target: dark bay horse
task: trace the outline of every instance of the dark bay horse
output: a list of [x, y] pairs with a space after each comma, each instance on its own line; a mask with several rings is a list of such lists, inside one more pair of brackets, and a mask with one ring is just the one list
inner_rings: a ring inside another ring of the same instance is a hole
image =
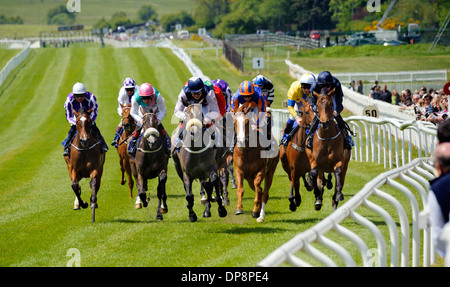
[[[215, 159], [217, 150], [214, 146], [214, 142], [211, 138], [211, 130], [203, 126], [202, 107], [199, 103], [187, 106], [186, 114], [187, 118], [184, 124], [186, 125], [182, 142], [182, 146], [179, 151], [175, 150], [173, 154], [174, 165], [178, 175], [183, 182], [184, 187], [186, 194], [186, 199], [188, 203], [187, 207], [189, 211], [189, 221], [194, 222], [198, 219], [193, 209], [194, 203], [194, 196], [192, 190], [192, 184], [195, 179], [199, 180], [203, 189], [206, 191], [207, 195], [203, 217], [211, 217], [210, 209], [211, 205], [212, 193], [213, 187], [216, 191], [216, 200], [218, 204], [218, 212], [220, 217], [225, 217], [228, 213], [222, 204], [222, 200], [218, 188], [219, 181], [218, 176], [218, 167]], [[174, 135], [178, 137], [178, 130]]]
[[[236, 215], [243, 214], [242, 198], [244, 193], [244, 179], [247, 181], [251, 189], [255, 191], [255, 197], [252, 215], [259, 222], [265, 221], [265, 207], [269, 198], [269, 191], [272, 184], [273, 177], [279, 160], [279, 150], [277, 149], [272, 157], [263, 157], [262, 153], [265, 149], [258, 140], [251, 139], [250, 133], [251, 129], [251, 125], [255, 124], [256, 119], [249, 116], [249, 111], [255, 106], [244, 102], [244, 104], [236, 110], [234, 121], [235, 129], [237, 136], [237, 142], [234, 148], [233, 161], [237, 186], [237, 193], [238, 199]], [[264, 191], [261, 186], [264, 180]], [[259, 133], [256, 129], [252, 134]]]
[[123, 131], [120, 137], [118, 146], [117, 151], [119, 156], [119, 160], [121, 171], [121, 185], [125, 185], [126, 181], [124, 177], [126, 172], [128, 183], [130, 198], [133, 198], [133, 190], [134, 184], [132, 171], [131, 164], [131, 157], [127, 151], [127, 147], [128, 139], [135, 129], [136, 125], [134, 118], [130, 115], [131, 104], [123, 105], [121, 103], [122, 111], [122, 120]]
[[291, 185], [289, 199], [290, 203], [289, 207], [291, 211], [295, 211], [301, 204], [300, 186], [300, 177], [302, 177], [306, 188], [309, 192], [313, 189], [307, 181], [305, 176], [310, 170], [310, 163], [305, 149], [304, 140], [306, 136], [306, 130], [309, 129], [311, 123], [314, 117], [314, 113], [311, 108], [309, 101], [301, 100], [303, 106], [300, 112], [302, 113], [302, 125], [300, 125], [297, 131], [293, 136], [287, 147], [283, 145], [280, 146], [280, 160], [283, 168], [288, 175]]
[[332, 197], [332, 206], [334, 210], [337, 208], [339, 201], [345, 200], [342, 191], [351, 154], [349, 150], [344, 150], [344, 136], [334, 119], [333, 111], [332, 96], [335, 90], [330, 90], [327, 88], [323, 88], [320, 93], [313, 92], [317, 99], [317, 108], [319, 120], [319, 126], [313, 138], [313, 148], [312, 153], [308, 148], [307, 150], [310, 154], [311, 175], [314, 188], [314, 192], [316, 199], [314, 206], [316, 210], [320, 210], [322, 205], [324, 186], [324, 173], [334, 173], [335, 179], [335, 191]]
[[156, 109], [146, 108], [140, 108], [143, 115], [143, 123], [141, 133], [143, 135], [138, 144], [135, 156], [135, 158], [131, 160], [133, 173], [136, 179], [136, 184], [138, 191], [138, 196], [144, 207], [148, 206], [149, 199], [146, 194], [148, 187], [147, 183], [149, 179], [158, 178], [157, 192], [158, 202], [156, 219], [163, 220], [163, 214], [168, 212], [166, 191], [167, 171], [169, 156], [165, 151], [164, 143], [165, 137], [160, 134], [158, 130], [158, 120], [156, 116]]
[[87, 111], [82, 107], [78, 112], [74, 111], [73, 112], [76, 117], [76, 122], [77, 132], [70, 149], [70, 156], [64, 156], [66, 162], [70, 178], [72, 182], [72, 188], [76, 196], [74, 207], [74, 209], [79, 209], [79, 204], [84, 209], [88, 207], [88, 204], [81, 199], [81, 188], [78, 182], [83, 178], [90, 178], [91, 196], [90, 201], [92, 216], [92, 222], [95, 222], [95, 209], [98, 208], [97, 199], [97, 193], [100, 188], [101, 180], [105, 158], [105, 153], [101, 153], [101, 142], [97, 135], [91, 134], [91, 128], [92, 122], [90, 116], [93, 109]]

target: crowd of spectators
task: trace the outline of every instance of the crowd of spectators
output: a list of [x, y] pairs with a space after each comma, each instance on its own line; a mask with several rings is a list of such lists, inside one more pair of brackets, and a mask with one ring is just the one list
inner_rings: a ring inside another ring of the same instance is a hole
[[[448, 96], [443, 91], [443, 89], [439, 90], [431, 89], [427, 90], [425, 86], [421, 86], [420, 90], [415, 90], [413, 94], [410, 89], [401, 90], [400, 94], [397, 90], [389, 91], [386, 84], [383, 84], [381, 88], [376, 80], [375, 85], [371, 87], [369, 97], [373, 99], [387, 102], [399, 106], [399, 111], [409, 111], [414, 112], [417, 120], [428, 121], [437, 124], [445, 120], [448, 115]], [[353, 80], [349, 85], [349, 89], [363, 94], [363, 89], [362, 82], [358, 80], [358, 85], [356, 88]]]

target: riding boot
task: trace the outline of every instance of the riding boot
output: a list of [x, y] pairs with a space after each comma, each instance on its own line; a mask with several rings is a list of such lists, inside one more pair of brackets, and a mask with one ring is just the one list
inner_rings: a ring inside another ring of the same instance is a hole
[[314, 134], [318, 126], [319, 122], [319, 120], [317, 116], [315, 116], [312, 122], [310, 127], [309, 132], [306, 139], [307, 139], [307, 143], [306, 146], [308, 149], [313, 150], [312, 149]]
[[64, 149], [63, 156], [69, 156], [70, 152], [70, 147], [72, 143], [72, 142], [77, 130], [75, 125], [71, 125], [71, 126], [68, 133], [67, 137], [63, 143], [64, 143]]
[[339, 113], [335, 118], [338, 124], [339, 128], [343, 134], [344, 136], [344, 149], [351, 150], [352, 144], [350, 137], [349, 137], [345, 121], [343, 119]]
[[164, 144], [166, 149], [165, 150], [166, 152], [169, 156], [170, 158], [171, 143], [171, 139], [170, 137], [163, 126], [161, 122], [158, 126], [158, 129], [160, 133], [163, 137], [163, 144]]
[[92, 126], [92, 130], [97, 137], [100, 141], [101, 147], [101, 153], [106, 153], [109, 149], [102, 135], [101, 134], [100, 130], [98, 128], [94, 123]]
[[287, 147], [289, 141], [291, 140], [290, 133], [292, 129], [293, 125], [294, 122], [291, 122], [291, 120], [288, 120], [286, 124], [286, 126], [283, 133], [285, 133], [284, 134], [280, 142], [280, 146], [283, 145]]
[[134, 156], [136, 152], [137, 139], [139, 138], [140, 134], [140, 129], [134, 132], [129, 142], [128, 148], [127, 150], [130, 155]]
[[112, 142], [111, 141], [111, 145], [116, 147], [117, 149], [118, 141], [119, 139], [123, 130], [121, 126], [119, 126], [121, 125], [117, 126], [115, 133], [115, 136]]

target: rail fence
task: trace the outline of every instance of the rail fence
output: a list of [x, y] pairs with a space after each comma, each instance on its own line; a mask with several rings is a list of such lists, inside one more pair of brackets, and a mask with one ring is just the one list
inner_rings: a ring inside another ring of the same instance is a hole
[[26, 41], [14, 40], [9, 40], [0, 40], [0, 49], [23, 49], [19, 53], [9, 60], [5, 66], [0, 72], [0, 87], [11, 72], [25, 59], [26, 59], [30, 52], [30, 42]]

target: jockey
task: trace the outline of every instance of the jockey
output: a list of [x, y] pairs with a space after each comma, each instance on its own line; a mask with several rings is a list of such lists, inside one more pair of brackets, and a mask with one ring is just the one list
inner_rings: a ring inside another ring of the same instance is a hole
[[201, 78], [197, 77], [192, 77], [188, 80], [188, 84], [183, 87], [178, 96], [178, 99], [174, 109], [174, 114], [181, 122], [179, 134], [174, 144], [175, 148], [178, 148], [182, 138], [186, 119], [185, 109], [192, 104], [201, 104], [203, 113], [203, 125], [210, 126], [215, 121], [221, 118], [220, 110], [217, 101], [214, 90], [205, 85]]
[[216, 80], [212, 80], [212, 84], [215, 86], [220, 88], [225, 98], [226, 104], [226, 112], [228, 112], [230, 111], [231, 99], [233, 95], [232, 91], [229, 86], [227, 82], [221, 79], [214, 79]]
[[162, 125], [162, 121], [166, 115], [166, 109], [165, 100], [156, 88], [152, 87], [152, 85], [148, 83], [143, 83], [139, 88], [138, 93], [135, 93], [131, 100], [132, 106], [130, 113], [135, 120], [138, 127], [133, 134], [128, 148], [128, 152], [132, 155], [134, 155], [136, 151], [136, 144], [140, 134], [143, 124], [143, 115], [141, 111], [140, 107], [148, 107], [152, 108], [157, 107], [156, 116], [159, 122], [157, 128], [160, 134], [166, 137], [166, 141], [162, 140], [166, 147], [166, 151], [170, 156], [170, 138], [168, 134]]
[[96, 98], [92, 93], [86, 91], [84, 84], [77, 82], [73, 87], [72, 92], [68, 94], [67, 98], [64, 105], [66, 117], [67, 120], [70, 124], [70, 129], [66, 138], [64, 146], [64, 151], [63, 156], [69, 156], [70, 147], [77, 130], [76, 127], [76, 117], [73, 112], [74, 111], [78, 112], [81, 108], [85, 108], [87, 110], [93, 109], [90, 115], [92, 122], [91, 130], [97, 137], [101, 142], [101, 152], [104, 153], [109, 150], [104, 139], [95, 123], [98, 113], [98, 106]]
[[247, 102], [254, 102], [258, 109], [258, 125], [261, 118], [262, 119], [261, 115], [266, 112], [266, 106], [267, 104], [266, 99], [263, 95], [259, 87], [255, 86], [252, 82], [248, 81], [243, 81], [240, 85], [239, 89], [236, 92], [232, 98], [230, 110], [234, 116], [236, 110], [243, 104]]
[[329, 90], [335, 89], [334, 96], [332, 97], [333, 105], [333, 113], [336, 120], [340, 129], [344, 136], [344, 149], [351, 149], [352, 143], [351, 139], [348, 134], [347, 130], [347, 126], [340, 114], [344, 108], [342, 103], [343, 101], [343, 94], [340, 81], [336, 78], [332, 76], [330, 72], [326, 71], [322, 71], [318, 76], [315, 82], [312, 84], [311, 89], [312, 96], [311, 99], [311, 108], [316, 114], [311, 124], [311, 127], [308, 135], [307, 148], [312, 150], [313, 136], [319, 124], [319, 120], [317, 114], [317, 105], [316, 107], [317, 98], [313, 92], [320, 93], [322, 88], [327, 87], [331, 89]]
[[267, 78], [261, 75], [259, 75], [253, 79], [252, 83], [257, 86], [261, 89], [262, 93], [266, 98], [267, 104], [269, 108], [274, 99], [274, 87], [271, 81]]
[[[123, 83], [123, 85], [120, 90], [119, 93], [117, 101], [119, 103], [117, 111], [120, 117], [121, 116], [122, 118], [122, 106], [129, 105], [131, 104], [131, 100], [133, 97], [133, 95], [139, 91], [139, 86], [136, 85], [135, 81], [131, 78], [126, 78]], [[118, 141], [123, 130], [122, 127], [122, 121], [120, 121], [119, 125], [116, 127], [114, 140], [112, 141], [111, 145], [116, 147], [117, 148]]]
[[303, 99], [309, 102], [312, 95], [310, 91], [311, 86], [315, 81], [315, 75], [309, 72], [302, 75], [299, 81], [294, 81], [291, 85], [287, 95], [288, 99], [288, 108], [290, 115], [285, 128], [283, 137], [279, 144], [286, 146], [291, 139], [291, 132], [295, 122], [299, 127], [302, 121], [302, 117], [298, 113], [300, 109], [303, 105], [301, 99]]
[[220, 113], [222, 117], [225, 115], [226, 111], [226, 101], [224, 95], [221, 90], [220, 87], [213, 85], [213, 83], [211, 81], [207, 80], [203, 82], [205, 83], [204, 84], [214, 91], [217, 101]]

